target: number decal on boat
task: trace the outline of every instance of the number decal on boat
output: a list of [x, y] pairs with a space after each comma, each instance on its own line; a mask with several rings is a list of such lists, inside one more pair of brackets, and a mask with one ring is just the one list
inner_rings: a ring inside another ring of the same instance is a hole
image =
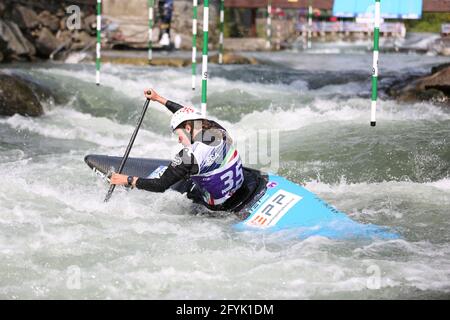
[[302, 197], [284, 190], [280, 190], [273, 194], [270, 198], [260, 205], [258, 210], [255, 213], [246, 223], [247, 225], [262, 228], [266, 228], [276, 224], [294, 205], [302, 199]]

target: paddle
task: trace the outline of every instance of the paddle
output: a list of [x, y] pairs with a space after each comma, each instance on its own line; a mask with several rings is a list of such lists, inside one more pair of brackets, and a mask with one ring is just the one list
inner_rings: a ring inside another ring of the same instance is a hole
[[[136, 137], [141, 125], [149, 104], [150, 100], [146, 98], [141, 115], [138, 121], [137, 127], [136, 127], [123, 157], [117, 173], [121, 174], [127, 160], [132, 147], [134, 143]], [[111, 197], [113, 192], [115, 188], [115, 185], [110, 185], [110, 187], [106, 196], [104, 202], [108, 202]], [[150, 89], [147, 93], [147, 94], [151, 95], [151, 93]]]

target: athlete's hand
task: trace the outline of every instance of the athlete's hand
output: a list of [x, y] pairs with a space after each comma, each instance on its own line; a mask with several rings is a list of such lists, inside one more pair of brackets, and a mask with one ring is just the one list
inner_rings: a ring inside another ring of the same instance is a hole
[[128, 183], [127, 179], [128, 177], [128, 176], [121, 174], [113, 173], [110, 179], [110, 183], [116, 185], [127, 185]]
[[[158, 102], [164, 105], [167, 101], [168, 100], [162, 97], [152, 88], [149, 88], [144, 90], [144, 94], [147, 99]], [[150, 93], [150, 94], [148, 93], [149, 91]]]
[[[152, 88], [148, 88], [144, 90], [144, 94], [147, 99], [155, 101], [156, 100], [155, 98], [159, 96], [157, 92], [153, 89]], [[150, 95], [149, 93], [150, 91]]]

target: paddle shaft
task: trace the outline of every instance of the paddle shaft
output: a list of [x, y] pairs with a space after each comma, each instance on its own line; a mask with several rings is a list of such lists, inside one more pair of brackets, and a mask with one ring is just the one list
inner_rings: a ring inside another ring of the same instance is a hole
[[[147, 99], [144, 104], [142, 112], [140, 117], [138, 121], [137, 127], [136, 127], [128, 145], [120, 165], [117, 173], [121, 174], [127, 160], [136, 137], [142, 123], [150, 101], [151, 100]], [[111, 184], [109, 189], [104, 201], [104, 202], [108, 202], [111, 197], [113, 192], [115, 188], [115, 185]]]

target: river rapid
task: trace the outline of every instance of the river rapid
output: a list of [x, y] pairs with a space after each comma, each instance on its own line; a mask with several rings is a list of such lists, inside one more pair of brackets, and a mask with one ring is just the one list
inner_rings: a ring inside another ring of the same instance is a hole
[[[232, 216], [211, 216], [203, 209], [193, 205], [185, 196], [171, 191], [161, 194], [117, 188], [109, 204], [102, 203], [108, 187], [87, 167], [82, 158], [89, 153], [122, 155], [130, 138], [144, 102], [143, 89], [152, 86], [162, 95], [181, 104], [200, 106], [200, 90], [191, 91], [190, 68], [144, 67], [105, 64], [102, 69], [102, 86], [95, 86], [95, 67], [91, 64], [75, 65], [56, 63], [4, 65], [1, 70], [24, 77], [47, 89], [48, 93], [40, 97], [45, 108], [45, 115], [36, 119], [20, 116], [0, 117], [0, 225], [0, 299], [387, 299], [449, 299], [450, 292], [450, 109], [428, 103], [400, 104], [388, 98], [383, 91], [396, 80], [429, 72], [431, 67], [447, 61], [443, 57], [394, 53], [380, 55], [380, 96], [376, 128], [369, 127], [371, 55], [366, 51], [341, 53], [317, 50], [309, 52], [249, 53], [265, 63], [253, 66], [209, 66], [208, 114], [222, 123], [237, 141], [251, 141], [261, 131], [275, 148], [269, 163], [251, 162], [252, 150], [242, 150], [247, 165], [259, 168], [263, 167], [300, 184], [355, 220], [389, 227], [401, 235], [396, 240], [335, 240], [319, 237], [299, 239], [288, 232], [266, 233], [236, 231], [231, 227], [239, 220]], [[170, 159], [180, 147], [168, 127], [170, 112], [152, 102], [130, 156]]]

